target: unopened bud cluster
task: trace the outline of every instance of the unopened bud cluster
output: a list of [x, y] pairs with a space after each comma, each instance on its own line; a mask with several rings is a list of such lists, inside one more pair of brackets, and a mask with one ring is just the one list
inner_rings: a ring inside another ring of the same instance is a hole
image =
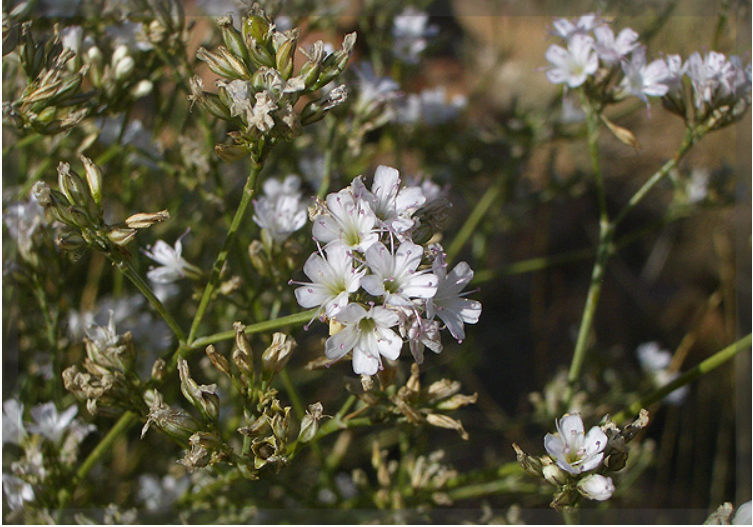
[[32, 191], [39, 204], [44, 208], [49, 218], [65, 225], [67, 229], [57, 237], [56, 243], [62, 250], [76, 252], [92, 247], [109, 255], [121, 254], [125, 256], [129, 254], [125, 246], [135, 237], [138, 230], [146, 228], [170, 218], [167, 210], [151, 213], [138, 213], [128, 218], [122, 223], [109, 225], [104, 222], [104, 212], [102, 208], [102, 170], [85, 156], [81, 156], [85, 171], [85, 178], [73, 171], [68, 163], [61, 162], [58, 167], [58, 175], [59, 191], [51, 189], [46, 183], [39, 181], [34, 185]]
[[[299, 134], [302, 127], [322, 119], [329, 110], [343, 102], [348, 95], [344, 85], [329, 90], [327, 94], [317, 98], [314, 94], [339, 76], [345, 68], [356, 40], [355, 32], [346, 36], [341, 49], [331, 53], [326, 53], [323, 42], [318, 41], [303, 53], [309, 58], [298, 70], [294, 64], [300, 29], [280, 32], [257, 5], [252, 13], [242, 18], [241, 31], [235, 29], [230, 15], [219, 19], [224, 45], [211, 52], [201, 47], [196, 54], [215, 73], [221, 77], [216, 83], [218, 94], [206, 92], [201, 79], [195, 76], [191, 82], [192, 100], [215, 117], [234, 123], [239, 129], [230, 133], [234, 145], [217, 145], [216, 151], [221, 158], [230, 161], [250, 154], [257, 159], [265, 155], [264, 145], [283, 139], [289, 140]], [[299, 112], [293, 108], [302, 96], [311, 96], [311, 100]]]
[[557, 430], [556, 434], [547, 434], [544, 439], [544, 445], [548, 455], [538, 457], [528, 455], [517, 444], [513, 444], [518, 462], [527, 474], [536, 477], [542, 478], [557, 489], [550, 506], [558, 510], [564, 508], [577, 506], [581, 497], [591, 500], [604, 501], [611, 497], [615, 489], [614, 483], [608, 474], [622, 470], [626, 465], [628, 457], [628, 449], [626, 445], [642, 429], [648, 425], [648, 411], [642, 410], [638, 419], [622, 429], [609, 420], [602, 427], [594, 426], [586, 434], [580, 414], [566, 414], [560, 419], [555, 421]]
[[38, 133], [52, 135], [74, 128], [88, 113], [88, 109], [83, 106], [91, 97], [93, 93], [82, 93], [80, 89], [87, 69], [83, 67], [73, 72], [67, 65], [75, 55], [74, 51], [63, 46], [56, 26], [54, 34], [35, 39], [31, 27], [31, 22], [26, 22], [20, 29], [20, 46], [17, 51], [18, 57], [28, 80], [23, 90], [15, 100], [3, 103], [3, 116], [20, 128], [29, 128]]
[[84, 340], [86, 351], [86, 356], [81, 366], [72, 365], [63, 372], [63, 377], [65, 388], [86, 404], [88, 410], [91, 414], [108, 415], [113, 416], [124, 410], [136, 410], [141, 411], [144, 405], [139, 388], [140, 382], [135, 371], [135, 363], [136, 353], [130, 331], [120, 336], [116, 330], [112, 310], [108, 325], [104, 327], [93, 325], [86, 329], [87, 336]]

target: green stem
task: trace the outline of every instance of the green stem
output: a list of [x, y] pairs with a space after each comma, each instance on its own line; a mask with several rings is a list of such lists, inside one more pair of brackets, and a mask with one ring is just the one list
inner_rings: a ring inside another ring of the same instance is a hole
[[117, 261], [113, 260], [121, 271], [148, 300], [154, 308], [162, 317], [171, 329], [181, 343], [185, 343], [185, 334], [179, 325], [156, 296], [149, 285], [143, 280], [128, 261]]
[[328, 121], [329, 129], [329, 134], [328, 147], [325, 151], [323, 177], [317, 195], [320, 199], [324, 199], [330, 188], [333, 168], [333, 163], [334, 153], [336, 146], [336, 134], [337, 122], [333, 119]]
[[207, 284], [203, 293], [199, 306], [192, 323], [188, 338], [188, 343], [191, 347], [214, 291], [219, 280], [221, 270], [227, 259], [228, 254], [247, 208], [255, 191], [256, 181], [258, 176], [262, 169], [263, 164], [259, 163], [253, 163], [252, 168], [242, 192], [242, 197], [227, 233], [222, 247], [213, 265], [210, 279]]
[[590, 102], [583, 91], [580, 91], [581, 101], [586, 114], [587, 134], [587, 142], [596, 184], [601, 223], [608, 223], [609, 221], [607, 210], [607, 206], [605, 188], [599, 160], [598, 142], [600, 119], [599, 114]]
[[[309, 321], [316, 313], [318, 309], [313, 309], [298, 313], [246, 326], [244, 333], [247, 335], [274, 330], [287, 326], [301, 324]], [[210, 344], [227, 340], [231, 340], [235, 338], [235, 330], [229, 330], [193, 340], [185, 349], [187, 351], [204, 348]]]
[[613, 416], [612, 420], [617, 423], [625, 420], [634, 415], [637, 415], [641, 409], [660, 401], [669, 394], [681, 387], [712, 371], [730, 360], [736, 355], [741, 352], [750, 349], [751, 345], [751, 333], [708, 358], [684, 373], [668, 384], [660, 388], [648, 395], [634, 402], [624, 410]]
[[580, 519], [579, 509], [576, 507], [569, 506], [562, 509], [562, 513], [563, 519], [566, 525], [577, 525], [581, 524]]
[[502, 192], [505, 180], [504, 178], [499, 178], [497, 182], [489, 188], [476, 205], [447, 250], [447, 259], [449, 263], [460, 251], [476, 229], [492, 205], [495, 203]]
[[118, 438], [123, 436], [137, 421], [137, 416], [130, 412], [126, 412], [99, 443], [77, 470], [75, 477], [76, 484], [80, 483], [88, 474], [94, 466], [107, 452]]
[[647, 181], [646, 181], [617, 215], [612, 223], [615, 226], [619, 225], [624, 218], [645, 196], [652, 189], [673, 169], [677, 166], [679, 162], [696, 142], [702, 138], [706, 131], [703, 127], [696, 129], [688, 128], [681, 144], [674, 156], [669, 160]]

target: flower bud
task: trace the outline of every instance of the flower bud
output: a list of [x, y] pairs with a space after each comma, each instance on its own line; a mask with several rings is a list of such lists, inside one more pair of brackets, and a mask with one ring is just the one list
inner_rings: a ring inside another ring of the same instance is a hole
[[55, 244], [62, 250], [65, 251], [74, 252], [86, 248], [88, 244], [85, 239], [75, 232], [68, 232], [58, 235], [55, 240]]
[[596, 474], [592, 474], [580, 480], [577, 485], [577, 489], [579, 493], [588, 499], [599, 501], [604, 501], [610, 498], [614, 492], [615, 488], [611, 478]]
[[166, 374], [166, 364], [163, 359], [159, 358], [154, 363], [152, 367], [151, 374], [151, 378], [156, 381], [160, 381], [163, 380]]
[[566, 484], [569, 478], [567, 474], [555, 464], [550, 464], [542, 467], [542, 474], [545, 480], [549, 483], [555, 486], [562, 486]]
[[262, 355], [262, 372], [264, 377], [269, 379], [280, 372], [284, 368], [297, 344], [295, 340], [287, 334], [279, 333], [274, 333], [272, 344], [266, 349]]
[[223, 77], [235, 78], [236, 75], [232, 67], [218, 54], [208, 51], [204, 47], [200, 47], [196, 53], [198, 59], [206, 62], [211, 71]]
[[125, 224], [132, 229], [143, 229], [148, 228], [157, 223], [170, 219], [170, 213], [166, 210], [153, 213], [138, 213], [131, 216], [125, 220]]
[[475, 404], [478, 398], [478, 394], [474, 393], [473, 395], [469, 395], [457, 394], [448, 399], [437, 404], [437, 409], [445, 411], [451, 411], [471, 404]]
[[233, 23], [232, 16], [229, 14], [218, 19], [217, 22], [221, 29], [223, 41], [229, 52], [244, 61], [248, 61], [248, 49], [240, 32], [234, 28]]
[[468, 440], [469, 436], [463, 427], [461, 422], [442, 414], [430, 414], [425, 418], [430, 425], [438, 427], [456, 430], [464, 440]]
[[85, 169], [87, 183], [89, 188], [89, 192], [96, 204], [100, 206], [102, 195], [101, 191], [102, 185], [102, 171], [92, 160], [85, 156], [81, 155], [79, 157], [83, 164]]
[[287, 80], [292, 75], [294, 64], [294, 56], [297, 45], [297, 41], [299, 30], [293, 30], [285, 41], [278, 47], [275, 57], [276, 68], [281, 74], [283, 79]]
[[78, 205], [89, 209], [93, 204], [93, 200], [85, 182], [78, 174], [70, 170], [70, 164], [61, 161], [58, 166], [58, 183], [60, 189], [68, 199], [70, 205]]
[[210, 360], [216, 369], [228, 377], [232, 378], [229, 362], [224, 356], [219, 353], [213, 345], [208, 345], [205, 351]]
[[253, 39], [257, 43], [264, 45], [269, 42], [269, 33], [270, 27], [269, 22], [260, 16], [252, 15], [244, 20], [242, 26], [243, 41], [248, 42]]
[[178, 359], [178, 367], [181, 383], [181, 391], [186, 399], [195, 407], [199, 410], [206, 419], [214, 423], [218, 422], [220, 401], [217, 392], [217, 385], [199, 385], [191, 377], [187, 361], [183, 359]]
[[132, 89], [131, 94], [134, 99], [138, 99], [145, 96], [149, 94], [153, 91], [153, 83], [146, 79], [142, 80]]
[[115, 244], [119, 246], [124, 246], [131, 242], [135, 236], [137, 232], [135, 229], [125, 228], [119, 227], [111, 230], [106, 234], [107, 238]]
[[142, 440], [152, 423], [169, 435], [183, 441], [188, 441], [189, 438], [200, 429], [199, 423], [189, 414], [182, 409], [172, 408], [164, 404], [161, 394], [155, 391], [153, 397], [147, 417], [147, 421], [142, 429], [141, 435]]
[[246, 79], [250, 78], [251, 74], [242, 59], [236, 56], [223, 46], [221, 46], [217, 49], [222, 60], [230, 67], [232, 74], [226, 76], [234, 79], [237, 78]]
[[249, 151], [244, 147], [236, 145], [231, 145], [217, 144], [214, 148], [216, 154], [225, 162], [235, 162], [247, 156]]
[[122, 80], [128, 77], [132, 73], [135, 68], [135, 63], [134, 59], [130, 56], [125, 56], [122, 60], [118, 61], [115, 67], [114, 71], [114, 75], [117, 80]]
[[309, 405], [309, 406], [301, 422], [301, 427], [298, 437], [298, 441], [302, 443], [306, 443], [312, 440], [316, 436], [319, 426], [319, 422], [323, 416], [323, 407], [320, 401]]
[[538, 458], [530, 456], [523, 451], [516, 443], [513, 443], [513, 447], [516, 453], [518, 463], [528, 475], [536, 477], [542, 477], [542, 463]]

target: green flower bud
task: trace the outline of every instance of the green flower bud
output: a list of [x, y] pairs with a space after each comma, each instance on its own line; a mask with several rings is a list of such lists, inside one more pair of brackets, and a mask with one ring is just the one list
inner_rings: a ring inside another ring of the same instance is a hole
[[101, 192], [102, 184], [102, 171], [92, 160], [85, 156], [81, 155], [79, 157], [84, 165], [86, 176], [86, 180], [89, 188], [89, 192], [96, 204], [100, 206], [102, 196]]
[[297, 344], [293, 338], [285, 334], [277, 332], [273, 336], [273, 343], [266, 349], [262, 355], [262, 372], [264, 377], [268, 379], [279, 373], [284, 368]]
[[243, 20], [242, 27], [243, 38], [246, 43], [253, 39], [256, 42], [262, 45], [266, 45], [269, 41], [270, 26], [268, 21], [261, 16], [253, 15]]

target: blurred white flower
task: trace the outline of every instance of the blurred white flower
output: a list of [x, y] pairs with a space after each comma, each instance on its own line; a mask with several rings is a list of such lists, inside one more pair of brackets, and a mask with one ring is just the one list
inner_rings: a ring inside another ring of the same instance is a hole
[[665, 61], [661, 59], [657, 59], [646, 65], [645, 48], [639, 47], [633, 51], [629, 61], [622, 62], [622, 68], [625, 76], [619, 87], [624, 93], [636, 96], [641, 100], [648, 104], [648, 97], [660, 97], [664, 95], [669, 91], [666, 82], [669, 76], [669, 72]]
[[732, 525], [749, 525], [753, 522], [752, 507], [752, 501], [747, 501], [738, 507], [732, 519]]
[[161, 478], [148, 474], [144, 474], [139, 477], [139, 481], [137, 497], [147, 510], [162, 510], [169, 509], [188, 489], [190, 485], [190, 479], [186, 476], [178, 478], [168, 475]]
[[8, 443], [19, 445], [26, 439], [27, 433], [23, 423], [23, 412], [24, 406], [17, 399], [10, 399], [3, 402], [2, 425], [2, 440], [3, 444]]
[[[659, 388], [668, 384], [678, 377], [680, 373], [674, 372], [670, 372], [668, 369], [672, 359], [672, 353], [666, 350], [663, 350], [658, 342], [649, 342], [639, 345], [636, 351], [641, 368], [647, 373], [655, 387]], [[689, 392], [689, 386], [684, 386], [675, 390], [666, 396], [664, 400], [670, 404], [677, 405], [681, 404], [685, 399]]]
[[160, 266], [151, 268], [147, 273], [147, 277], [153, 282], [165, 284], [171, 283], [187, 277], [194, 278], [201, 275], [201, 270], [186, 261], [182, 256], [182, 238], [188, 234], [189, 230], [186, 230], [176, 241], [172, 248], [164, 241], [158, 240], [154, 246], [148, 246], [147, 249], [142, 249], [142, 252], [151, 259], [160, 264]]
[[591, 500], [602, 501], [608, 500], [614, 492], [615, 488], [611, 478], [596, 474], [592, 474], [578, 481], [577, 485], [577, 489], [581, 495]]
[[553, 34], [554, 34], [568, 41], [577, 35], [587, 35], [605, 22], [596, 14], [590, 13], [582, 16], [577, 19], [570, 20], [562, 18], [556, 19], [553, 23]]
[[358, 77], [357, 88], [357, 97], [355, 105], [355, 111], [357, 113], [376, 118], [381, 116], [376, 114], [380, 110], [386, 113], [386, 117], [382, 116], [382, 119], [391, 119], [393, 115], [393, 111], [389, 104], [399, 96], [399, 85], [395, 80], [390, 77], [378, 77], [370, 63], [362, 63], [352, 68]]
[[282, 183], [275, 179], [268, 179], [263, 185], [264, 195], [254, 202], [255, 211], [253, 219], [260, 227], [266, 230], [275, 241], [284, 242], [291, 234], [304, 226], [307, 220], [307, 206], [302, 200], [302, 195], [299, 190], [301, 181], [296, 175], [288, 175]]
[[640, 44], [637, 42], [638, 34], [630, 28], [623, 29], [616, 38], [611, 28], [605, 25], [594, 28], [594, 35], [596, 39], [594, 44], [594, 48], [600, 59], [610, 66], [619, 62]]
[[568, 49], [553, 44], [547, 50], [545, 57], [553, 66], [546, 71], [549, 81], [555, 84], [566, 83], [569, 87], [574, 88], [583, 84], [589, 76], [594, 74], [598, 68], [598, 57], [593, 48], [593, 37], [577, 34], [568, 41]]
[[73, 422], [78, 411], [78, 407], [73, 405], [63, 412], [59, 414], [54, 402], [48, 402], [31, 408], [30, 413], [33, 423], [27, 423], [27, 430], [31, 433], [41, 435], [53, 443], [58, 444], [71, 425], [77, 426]]
[[7, 499], [6, 503], [11, 510], [17, 510], [23, 507], [24, 502], [29, 502], [34, 501], [35, 495], [32, 486], [28, 483], [14, 476], [2, 474], [3, 489]]
[[382, 356], [391, 360], [397, 360], [402, 346], [402, 340], [391, 328], [399, 324], [399, 316], [394, 312], [380, 306], [375, 306], [366, 311], [360, 304], [350, 304], [336, 315], [336, 320], [344, 328], [327, 339], [325, 346], [325, 354], [331, 361], [337, 361], [352, 350], [353, 356], [353, 372], [360, 375], [374, 375], [382, 366]]
[[428, 25], [429, 18], [428, 14], [413, 7], [406, 7], [399, 15], [395, 16], [392, 29], [393, 40], [393, 52], [397, 58], [408, 64], [417, 64], [420, 59], [420, 55], [426, 48], [428, 44], [427, 39], [438, 34], [438, 28], [432, 25]]
[[457, 118], [461, 110], [467, 106], [467, 98], [462, 95], [457, 95], [448, 101], [445, 87], [441, 86], [431, 89], [424, 89], [418, 94], [409, 94], [402, 103], [397, 114], [397, 121], [404, 124], [416, 124], [421, 123], [431, 126], [442, 124]]
[[597, 426], [592, 427], [586, 435], [583, 422], [579, 415], [565, 414], [561, 419], [556, 421], [557, 434], [547, 434], [544, 439], [544, 444], [547, 451], [552, 457], [560, 468], [572, 474], [578, 474], [595, 469], [602, 462], [603, 452], [607, 444], [607, 438], [603, 431]]

